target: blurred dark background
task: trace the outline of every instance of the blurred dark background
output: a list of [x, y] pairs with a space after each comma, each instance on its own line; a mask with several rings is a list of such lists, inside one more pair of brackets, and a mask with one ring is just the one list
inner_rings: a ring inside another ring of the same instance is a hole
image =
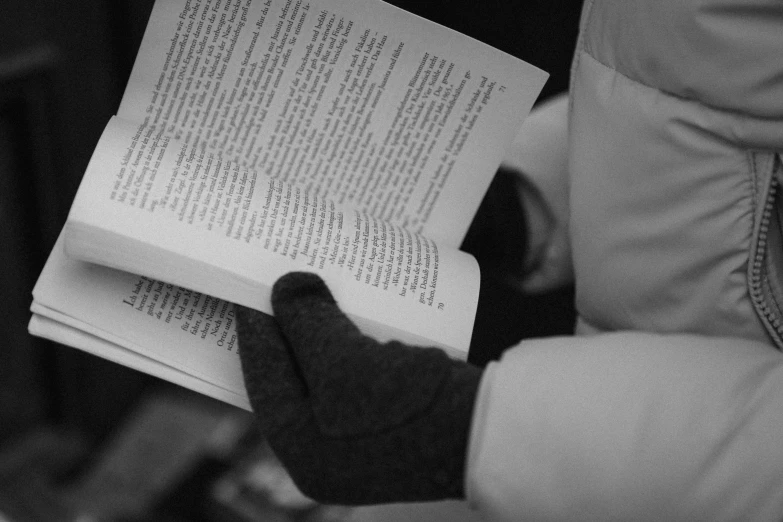
[[[0, 296], [4, 313], [0, 317], [0, 480], [2, 476], [3, 450], [44, 430], [76, 433], [84, 446], [95, 447], [115, 433], [120, 423], [150, 391], [162, 385], [155, 379], [75, 350], [31, 337], [27, 332], [32, 287], [62, 226], [88, 160], [106, 122], [116, 111], [154, 1], [150, 0], [1, 0], [0, 5], [0, 241]], [[566, 90], [571, 55], [575, 42], [581, 0], [532, 0], [506, 1], [433, 0], [426, 2], [398, 0], [390, 2], [467, 34], [536, 65], [552, 74], [541, 98]], [[570, 289], [537, 298], [521, 296], [488, 277], [483, 286], [470, 360], [482, 364], [522, 337], [567, 332], [573, 320]]]

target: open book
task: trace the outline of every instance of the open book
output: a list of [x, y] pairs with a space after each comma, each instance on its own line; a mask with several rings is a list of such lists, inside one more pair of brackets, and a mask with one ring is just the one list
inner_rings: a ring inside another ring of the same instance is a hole
[[504, 154], [547, 78], [545, 73], [495, 49], [382, 2], [371, 0], [157, 0], [117, 116], [109, 121], [87, 169], [64, 230], [35, 289], [30, 330], [243, 406], [245, 401], [236, 355], [232, 302], [270, 313], [269, 296], [274, 281], [289, 270], [317, 272], [327, 283], [341, 307], [368, 335], [439, 347], [463, 359], [469, 347], [478, 296], [479, 274], [475, 259], [457, 249]]

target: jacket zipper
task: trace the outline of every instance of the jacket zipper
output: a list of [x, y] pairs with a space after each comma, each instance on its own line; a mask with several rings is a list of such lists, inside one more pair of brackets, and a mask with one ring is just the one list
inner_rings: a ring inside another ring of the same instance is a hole
[[[783, 320], [780, 305], [768, 280], [768, 271], [766, 263], [770, 254], [769, 249], [770, 228], [774, 229], [774, 233], [781, 233], [780, 225], [773, 221], [779, 219], [775, 205], [780, 186], [780, 182], [776, 176], [777, 172], [773, 171], [762, 214], [756, 250], [751, 271], [750, 291], [752, 299], [767, 325], [768, 330], [778, 348], [783, 350]], [[779, 167], [778, 159], [776, 157], [774, 166]]]

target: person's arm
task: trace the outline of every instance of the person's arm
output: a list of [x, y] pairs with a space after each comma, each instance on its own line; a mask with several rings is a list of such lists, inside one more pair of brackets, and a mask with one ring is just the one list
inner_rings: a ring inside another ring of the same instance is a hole
[[390, 343], [381, 345], [362, 335], [342, 314], [322, 281], [313, 274], [289, 274], [276, 283], [273, 293], [274, 318], [240, 307], [238, 314], [240, 352], [248, 392], [260, 424], [277, 455], [306, 494], [326, 503], [363, 504], [466, 497], [491, 520], [757, 520], [783, 518], [783, 355], [765, 344], [737, 339], [630, 332], [582, 337], [525, 340], [483, 371], [433, 350]]
[[472, 504], [494, 520], [777, 520], [783, 519], [783, 355], [769, 345], [740, 339], [624, 332], [586, 337], [567, 337], [529, 340], [508, 351], [499, 362], [490, 364], [485, 371], [475, 410], [467, 475], [467, 495]]
[[569, 211], [568, 134], [568, 96], [563, 94], [549, 99], [535, 107], [526, 119], [503, 160], [501, 170], [516, 178], [516, 189], [525, 218], [527, 229], [527, 251], [521, 266], [511, 269], [508, 279], [511, 284], [528, 293], [540, 293], [573, 283], [573, 271], [568, 231]]

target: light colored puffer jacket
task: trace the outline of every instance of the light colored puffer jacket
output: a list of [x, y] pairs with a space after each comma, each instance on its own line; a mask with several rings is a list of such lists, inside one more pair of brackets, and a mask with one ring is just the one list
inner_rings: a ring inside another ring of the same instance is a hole
[[783, 346], [781, 274], [783, 259], [778, 218], [772, 211], [781, 174], [780, 154], [783, 150], [783, 4], [778, 0], [661, 0], [586, 1], [582, 31], [573, 65], [571, 120], [571, 234], [577, 285], [577, 307], [583, 322], [601, 331], [629, 328], [645, 330], [741, 336]]
[[466, 486], [470, 503], [495, 520], [783, 520], [783, 360], [782, 349], [783, 257], [779, 187], [783, 178], [783, 3], [779, 0], [586, 0], [572, 71], [567, 152], [570, 177], [570, 229], [579, 316], [578, 336], [524, 341], [487, 368], [478, 397], [467, 464]]

